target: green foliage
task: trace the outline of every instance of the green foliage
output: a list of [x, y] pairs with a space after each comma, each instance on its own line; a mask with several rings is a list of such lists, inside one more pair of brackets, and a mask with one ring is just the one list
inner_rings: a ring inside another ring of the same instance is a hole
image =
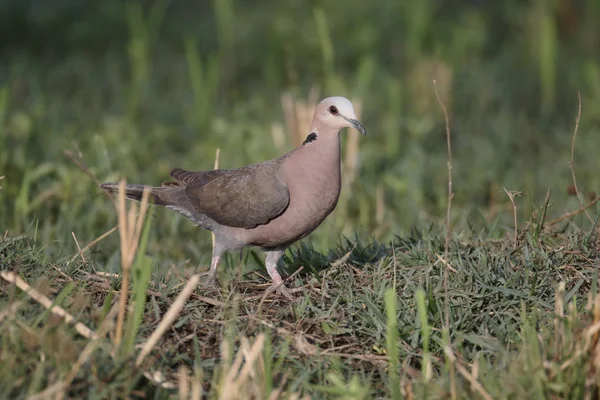
[[[172, 381], [181, 364], [203, 379], [209, 397], [223, 392], [241, 351], [247, 338], [266, 336], [250, 386], [267, 396], [277, 390], [348, 399], [407, 397], [409, 391], [417, 398], [447, 397], [452, 372], [447, 363], [457, 363], [471, 371], [470, 365], [477, 364], [477, 381], [492, 398], [527, 398], [545, 396], [564, 398], [570, 393], [588, 393], [598, 381], [594, 358], [600, 349], [595, 337], [600, 299], [596, 297], [597, 274], [598, 249], [583, 246], [583, 236], [543, 232], [536, 241], [523, 241], [514, 249], [512, 239], [464, 241], [459, 235], [453, 236], [449, 264], [456, 270], [449, 273], [450, 327], [445, 330], [440, 310], [443, 301], [442, 270], [435, 265], [444, 241], [436, 230], [380, 246], [379, 256], [368, 261], [356, 255], [357, 245], [348, 241], [318, 279], [306, 273], [295, 277], [292, 286], [303, 288], [294, 304], [274, 298], [262, 301], [264, 286], [246, 278], [224, 281], [221, 289], [198, 289], [200, 296], [192, 296], [143, 369], [160, 372]], [[37, 393], [68, 374], [87, 341], [11, 284], [2, 283], [0, 333], [0, 360], [5, 366], [0, 374], [0, 385], [6, 394]], [[77, 320], [97, 331], [108, 311], [115, 282], [95, 274], [100, 265], [77, 261], [74, 269], [67, 268], [66, 262], [48, 262], [42, 258], [41, 249], [24, 236], [0, 240], [0, 260], [24, 263], [17, 269], [23, 278], [73, 314]], [[110, 338], [105, 338], [79, 373], [67, 393], [74, 397], [130, 396], [138, 389], [163, 399], [167, 393], [141, 376], [141, 370], [132, 367], [139, 346], [124, 360], [113, 359]], [[166, 275], [146, 267], [142, 250], [132, 279], [133, 313], [124, 330], [127, 346], [144, 342], [172, 302], [186, 279], [182, 271]], [[473, 398], [473, 385], [454, 371], [458, 398]], [[444, 349], [451, 344], [456, 359], [448, 360]], [[205, 298], [221, 301], [220, 306], [209, 303]], [[145, 228], [150, 242], [155, 235]], [[155, 258], [152, 264], [159, 265], [164, 260]], [[36, 379], [18, 379], [30, 375]]]
[[[81, 157], [92, 174], [102, 181], [125, 177], [130, 181], [156, 183], [165, 180], [170, 168], [211, 169], [216, 148], [221, 148], [221, 166], [229, 168], [270, 158], [290, 148], [287, 140], [279, 150], [272, 140], [272, 124], [283, 120], [277, 99], [286, 90], [301, 96], [314, 86], [322, 89], [322, 95], [342, 94], [362, 102], [362, 118], [371, 135], [359, 139], [357, 178], [344, 189], [339, 206], [328, 225], [310, 237], [320, 251], [335, 243], [339, 234], [354, 231], [383, 240], [437, 220], [445, 210], [443, 122], [431, 83], [435, 77], [450, 111], [454, 145], [455, 206], [454, 225], [459, 229], [490, 230], [490, 221], [496, 221], [492, 235], [501, 234], [512, 222], [502, 187], [526, 192], [518, 203], [519, 218], [529, 216], [551, 186], [556, 194], [547, 215], [555, 218], [576, 203], [563, 193], [571, 178], [568, 164], [577, 90], [582, 91], [583, 109], [575, 161], [582, 194], [600, 192], [595, 172], [600, 166], [587, 149], [598, 147], [600, 64], [589, 42], [598, 28], [588, 10], [557, 8], [548, 2], [463, 4], [454, 12], [442, 2], [420, 1], [384, 2], [374, 8], [355, 1], [341, 5], [337, 0], [307, 8], [295, 2], [276, 2], [265, 8], [232, 1], [218, 1], [183, 9], [175, 2], [156, 1], [145, 7], [138, 3], [90, 3], [98, 12], [81, 11], [78, 27], [86, 27], [71, 47], [64, 47], [73, 22], [54, 15], [63, 27], [47, 37], [47, 48], [65, 51], [59, 59], [32, 52], [16, 56], [0, 96], [0, 176], [4, 175], [0, 212], [1, 227], [22, 232], [33, 218], [39, 218], [40, 240], [60, 240], [55, 249], [72, 251], [71, 230], [85, 243], [112, 226], [114, 214], [91, 180], [62, 155], [66, 148]], [[210, 235], [200, 235], [193, 246], [183, 246], [178, 238], [189, 237], [195, 229], [178, 216], [157, 219], [164, 246], [172, 256], [185, 260], [207, 252]], [[109, 47], [81, 45], [109, 31], [115, 35]], [[44, 31], [44, 24], [30, 22], [31, 31]]]
[[139, 329], [143, 319], [146, 308], [147, 293], [153, 269], [153, 264], [152, 260], [146, 253], [151, 224], [150, 225], [151, 217], [145, 220], [142, 235], [140, 241], [135, 263], [133, 264], [132, 275], [132, 288], [131, 307], [132, 311], [128, 315], [126, 333], [122, 351], [124, 355], [129, 356], [133, 353], [135, 341], [139, 334]]
[[400, 391], [400, 385], [398, 377], [399, 364], [398, 345], [398, 331], [397, 318], [396, 297], [396, 293], [394, 289], [387, 289], [384, 296], [387, 318], [386, 339], [387, 337], [387, 354], [390, 359], [389, 372], [389, 390], [391, 395], [390, 397], [395, 400], [401, 398]]

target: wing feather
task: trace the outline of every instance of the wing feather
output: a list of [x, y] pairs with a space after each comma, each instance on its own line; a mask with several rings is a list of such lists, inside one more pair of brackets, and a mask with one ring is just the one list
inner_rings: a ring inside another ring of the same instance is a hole
[[249, 229], [268, 222], [282, 213], [289, 204], [289, 190], [279, 175], [279, 162], [267, 162], [259, 164], [255, 164], [234, 170], [220, 170], [193, 172], [177, 169], [171, 171], [171, 177], [176, 180], [179, 185], [185, 188], [185, 194], [192, 207], [198, 212], [207, 216], [222, 225]]

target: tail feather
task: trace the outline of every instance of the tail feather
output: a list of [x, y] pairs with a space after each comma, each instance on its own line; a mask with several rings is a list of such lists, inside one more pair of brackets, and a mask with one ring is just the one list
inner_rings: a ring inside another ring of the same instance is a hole
[[[210, 230], [214, 230], [217, 225], [214, 221], [202, 214], [196, 212], [187, 199], [184, 188], [175, 184], [171, 184], [164, 186], [157, 187], [138, 184], [126, 184], [125, 189], [125, 196], [129, 199], [137, 201], [141, 201], [144, 189], [147, 187], [151, 189], [149, 201], [156, 205], [163, 206], [180, 214], [190, 219], [197, 225]], [[100, 185], [101, 188], [111, 194], [118, 194], [119, 190], [119, 183], [105, 183]]]
[[[129, 199], [137, 201], [141, 201], [142, 199], [144, 189], [149, 188], [151, 189], [149, 201], [155, 205], [166, 206], [177, 205], [180, 201], [185, 199], [185, 192], [179, 187], [170, 186], [164, 187], [156, 187], [139, 184], [126, 184], [125, 189], [125, 196]], [[119, 191], [119, 183], [105, 183], [100, 185], [101, 188], [109, 193], [117, 195]]]

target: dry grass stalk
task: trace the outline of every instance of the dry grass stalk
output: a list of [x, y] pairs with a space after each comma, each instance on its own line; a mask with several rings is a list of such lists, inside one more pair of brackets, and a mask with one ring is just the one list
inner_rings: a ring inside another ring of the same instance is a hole
[[[437, 86], [437, 82], [434, 78], [433, 82], [435, 94], [438, 102], [444, 114], [448, 159], [447, 163], [448, 179], [448, 194], [446, 220], [446, 231], [444, 251], [444, 256], [445, 264], [449, 267], [449, 250], [451, 231], [451, 218], [452, 202], [454, 194], [452, 187], [452, 159], [451, 138], [450, 123], [446, 107], [439, 94]], [[448, 268], [444, 268], [443, 279], [444, 292], [445, 324], [445, 329], [449, 331], [450, 323], [449, 299], [448, 286], [449, 275]], [[454, 370], [454, 362], [450, 362], [450, 382], [452, 399], [456, 399], [456, 382]]]
[[[63, 150], [64, 155], [68, 158], [82, 171], [95, 182], [98, 188], [101, 184], [94, 174], [90, 171], [80, 157], [67, 150]], [[74, 261], [80, 254], [85, 263], [83, 255], [84, 252], [114, 232], [117, 228], [116, 226], [93, 241], [91, 242], [85, 247], [83, 249], [79, 248], [79, 244], [76, 239], [73, 232], [73, 236], [75, 240], [78, 247], [78, 253], [68, 262], [70, 263]], [[113, 197], [109, 192], [103, 190], [102, 192], [112, 201]]]
[[[81, 159], [81, 158], [75, 155], [71, 152], [67, 150], [63, 150], [63, 154], [68, 158], [82, 171], [95, 182], [96, 186], [100, 187], [101, 183], [100, 182], [93, 173], [92, 173]], [[109, 192], [103, 190], [102, 192], [112, 201], [113, 197]]]
[[507, 195], [511, 203], [513, 212], [514, 234], [514, 247], [517, 248], [518, 246], [518, 229], [517, 212], [517, 208], [515, 200], [518, 196], [522, 195], [523, 193], [519, 191], [508, 191], [504, 186], [503, 189]]
[[193, 298], [195, 299], [214, 306], [221, 307], [226, 307], [228, 304], [212, 298], [203, 296], [197, 294], [193, 294]]
[[408, 400], [413, 400], [414, 398], [413, 386], [410, 380], [406, 380], [402, 387], [402, 395]]
[[82, 254], [94, 246], [99, 242], [107, 237], [118, 229], [118, 225], [117, 225], [97, 238], [95, 239], [87, 245], [82, 249], [79, 249], [79, 252], [72, 257], [69, 262], [70, 263], [74, 261], [80, 254]]
[[189, 369], [183, 364], [178, 367], [178, 396], [180, 400], [187, 400], [189, 397], [190, 386], [189, 377]]
[[[452, 181], [452, 161], [451, 138], [449, 118], [445, 105], [440, 96], [437, 87], [437, 82], [435, 79], [433, 82], [436, 96], [444, 115], [446, 132], [446, 136], [448, 159], [447, 165], [448, 177], [448, 198], [446, 218], [446, 233], [444, 251], [444, 258], [446, 261], [446, 265], [449, 265], [448, 257], [451, 231], [451, 213], [453, 196]], [[445, 311], [446, 327], [449, 327], [449, 310], [448, 287], [448, 278], [447, 269], [445, 269], [444, 277], [445, 307]]]
[[284, 113], [285, 124], [290, 136], [293, 147], [296, 147], [302, 144], [309, 132], [315, 107], [318, 101], [319, 91], [313, 87], [310, 92], [306, 102], [302, 100], [294, 99], [291, 94], [286, 93], [281, 96], [281, 102]]
[[[479, 368], [478, 361], [479, 360], [475, 359], [472, 364], [471, 369], [471, 376], [475, 379], [473, 380], [478, 381], [478, 376]], [[475, 386], [476, 385], [471, 384], [471, 391], [475, 391], [477, 390]]]
[[219, 399], [257, 399], [266, 398], [264, 383], [264, 368], [263, 351], [265, 340], [265, 334], [259, 334], [251, 345], [247, 337], [242, 337], [240, 341], [240, 348], [231, 365], [227, 370], [223, 377]]
[[144, 344], [136, 360], [136, 366], [140, 366], [145, 358], [155, 346], [177, 317], [185, 305], [186, 302], [199, 283], [200, 281], [200, 274], [196, 274], [191, 277], [178, 295], [169, 309], [160, 322], [156, 329]]
[[69, 324], [73, 324], [77, 332], [88, 339], [93, 339], [97, 338], [97, 334], [80, 322], [77, 322], [73, 316], [61, 307], [53, 304], [49, 298], [32, 287], [25, 281], [12, 271], [1, 271], [0, 276], [7, 281], [14, 284], [33, 299], [54, 314], [62, 318]]
[[[589, 344], [582, 354], [586, 353], [591, 354], [591, 364], [590, 369], [587, 375], [586, 384], [586, 399], [590, 399], [597, 398], [598, 391], [600, 390], [599, 378], [600, 370], [600, 342], [599, 338], [600, 326], [600, 295], [596, 295], [593, 305], [593, 323], [591, 327], [589, 327], [586, 333], [586, 340]], [[594, 392], [596, 396], [594, 397]]]
[[125, 181], [121, 180], [119, 184], [118, 203], [118, 212], [121, 256], [122, 278], [119, 302], [120, 306], [117, 322], [115, 338], [115, 343], [118, 347], [121, 341], [123, 332], [123, 327], [127, 303], [130, 271], [137, 249], [147, 208], [150, 190], [146, 188], [143, 193], [140, 208], [139, 217], [137, 214], [137, 204], [132, 202], [129, 210], [127, 213], [125, 195]]
[[591, 202], [586, 205], [583, 206], [578, 209], [571, 212], [566, 213], [560, 217], [557, 218], [546, 223], [546, 227], [551, 227], [557, 224], [558, 223], [565, 221], [572, 217], [577, 215], [584, 211], [593, 206], [600, 201], [600, 196], [594, 198]]
[[114, 324], [114, 318], [119, 309], [117, 303], [115, 303], [106, 317], [100, 326], [96, 337], [85, 346], [77, 360], [65, 378], [62, 383], [62, 391], [57, 396], [57, 400], [61, 400], [65, 397], [66, 391], [81, 368], [88, 360], [100, 343], [101, 341], [112, 328]]
[[[573, 365], [581, 362], [582, 357], [586, 357], [591, 354], [591, 364], [586, 383], [586, 389], [591, 393], [595, 390], [594, 385], [597, 389], [597, 375], [600, 370], [600, 343], [599, 339], [600, 327], [600, 295], [597, 295], [593, 300], [590, 296], [586, 309], [591, 310], [593, 317], [592, 324], [583, 331], [582, 340], [576, 341], [576, 348], [571, 357], [562, 363], [558, 371], [562, 372]], [[552, 373], [549, 378], [553, 378], [556, 374]]]
[[78, 254], [80, 255], [83, 262], [86, 263], [86, 260], [83, 254], [82, 250], [74, 232], [72, 232], [72, 236], [75, 242], [78, 249]]
[[571, 146], [571, 155], [569, 164], [571, 172], [574, 190], [580, 206], [581, 207], [592, 224], [595, 222], [587, 210], [587, 208], [584, 208], [584, 204], [577, 185], [575, 170], [574, 165], [574, 157], [575, 145], [581, 113], [581, 96], [578, 90], [578, 112], [576, 117], [576, 121], [572, 137]]
[[12, 318], [15, 316], [16, 312], [21, 305], [22, 305], [22, 301], [15, 301], [10, 304], [3, 309], [0, 313], [0, 324], [6, 318]]
[[59, 381], [47, 387], [43, 391], [30, 395], [25, 399], [29, 400], [42, 400], [53, 399], [58, 397], [63, 387], [63, 382]]
[[565, 282], [560, 282], [558, 288], [558, 289], [555, 293], [555, 315], [554, 320], [555, 346], [555, 354], [558, 356], [560, 353], [561, 341], [564, 337], [563, 327], [562, 320], [564, 316], [564, 299], [565, 291], [566, 287]]
[[105, 277], [114, 278], [120, 278], [120, 275], [115, 273], [106, 272], [102, 271], [98, 271], [97, 270], [96, 275]]
[[436, 256], [441, 263], [445, 265], [445, 267], [455, 273], [459, 272], [454, 268], [443, 258], [439, 255], [436, 254]]
[[197, 370], [196, 371], [197, 367], [195, 367], [195, 373], [192, 379], [191, 386], [191, 400], [199, 400], [202, 398], [203, 386], [200, 371], [201, 373], [201, 370]]
[[461, 375], [469, 382], [473, 391], [479, 394], [483, 399], [488, 400], [493, 400], [493, 399], [474, 375], [473, 375], [464, 367], [457, 361], [450, 347], [444, 346], [444, 351], [446, 355], [451, 362], [451, 364], [456, 366], [456, 368]]
[[[600, 295], [597, 295], [594, 302], [593, 315], [594, 326], [599, 326], [600, 324]], [[599, 329], [592, 334], [592, 341], [597, 342], [599, 338], [598, 333]]]
[[[280, 387], [276, 388], [274, 388], [269, 396], [268, 400], [276, 400], [280, 399], [283, 392], [283, 387], [284, 387], [286, 383], [288, 378], [288, 374], [286, 373], [282, 376]], [[290, 398], [292, 397], [291, 395]]]

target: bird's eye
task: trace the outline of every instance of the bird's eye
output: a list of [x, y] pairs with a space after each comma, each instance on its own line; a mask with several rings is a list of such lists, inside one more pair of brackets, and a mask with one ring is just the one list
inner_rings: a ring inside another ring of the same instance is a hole
[[329, 110], [332, 115], [338, 115], [339, 112], [338, 111], [337, 107], [333, 106], [330, 106]]

